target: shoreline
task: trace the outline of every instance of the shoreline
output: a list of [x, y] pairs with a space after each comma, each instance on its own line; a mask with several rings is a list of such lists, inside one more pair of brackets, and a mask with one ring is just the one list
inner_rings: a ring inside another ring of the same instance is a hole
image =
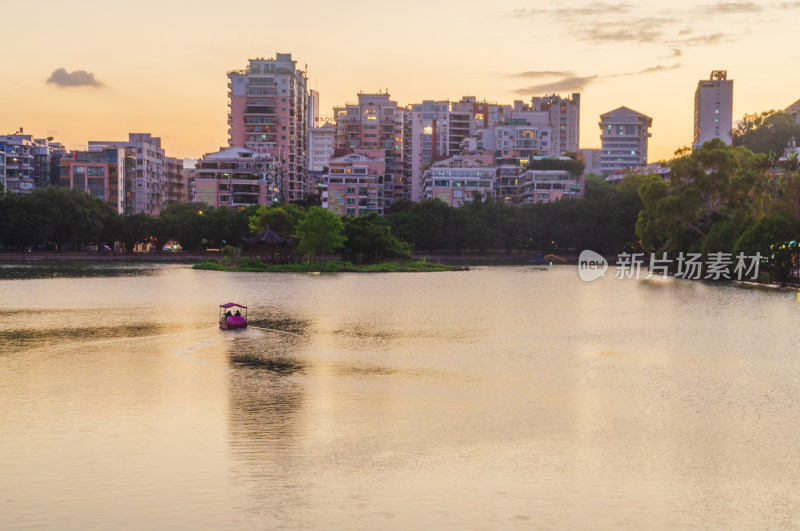
[[192, 265], [192, 269], [196, 270], [226, 272], [269, 273], [406, 273], [468, 271], [469, 267], [465, 266], [447, 265], [424, 261], [410, 261], [402, 262], [392, 261], [363, 265], [356, 265], [345, 262], [326, 262], [291, 264], [279, 264], [247, 263], [237, 266], [231, 266], [219, 263], [212, 258], [201, 263]]
[[[218, 253], [141, 253], [105, 255], [101, 253], [71, 252], [40, 252], [14, 253], [0, 252], [0, 265], [45, 262], [78, 263], [98, 262], [131, 263], [171, 263], [192, 265], [194, 269], [203, 270], [194, 266], [202, 265], [208, 260], [216, 260], [223, 257]], [[470, 267], [493, 266], [547, 266], [547, 263], [530, 261], [524, 257], [512, 255], [480, 255], [476, 256], [422, 254], [414, 256], [413, 263], [425, 263], [435, 266], [443, 266], [443, 269], [430, 269], [430, 271], [467, 271]], [[251, 269], [231, 268], [220, 264], [218, 269], [208, 268], [204, 270], [215, 270], [226, 272], [364, 272], [419, 272], [419, 269], [388, 271], [358, 271], [354, 268], [370, 266], [350, 266], [354, 269], [334, 270], [327, 270], [322, 268], [302, 270], [293, 266], [303, 266], [303, 264], [268, 266], [275, 269]], [[783, 284], [774, 282], [766, 283], [749, 280], [740, 280], [730, 279], [731, 284], [743, 286], [800, 291], [800, 283], [789, 283]], [[551, 265], [577, 265], [577, 260], [568, 258], [566, 264], [555, 263]], [[609, 259], [609, 266], [615, 265]], [[696, 279], [703, 283], [705, 279]], [[322, 263], [339, 263], [332, 261]], [[669, 276], [675, 278], [671, 272]]]

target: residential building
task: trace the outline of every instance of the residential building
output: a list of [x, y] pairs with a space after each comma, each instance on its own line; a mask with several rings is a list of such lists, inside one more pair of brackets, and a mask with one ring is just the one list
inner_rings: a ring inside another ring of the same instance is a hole
[[571, 98], [563, 98], [556, 94], [542, 97], [533, 97], [530, 106], [516, 100], [510, 114], [506, 112], [506, 117], [492, 128], [483, 128], [479, 131], [482, 137], [483, 149], [497, 150], [500, 157], [528, 159], [538, 156], [558, 157], [568, 152], [574, 153], [579, 150], [580, 94], [574, 93]]
[[433, 163], [462, 153], [462, 143], [475, 135], [477, 131], [503, 123], [509, 115], [510, 107], [484, 101], [480, 102], [473, 96], [465, 96], [458, 102], [427, 100], [408, 106], [409, 117], [405, 132], [406, 173], [409, 181], [410, 198], [417, 202], [423, 197], [424, 179], [423, 172]]
[[184, 172], [184, 160], [172, 157], [165, 157], [166, 177], [166, 203], [186, 203], [191, 202], [192, 198], [188, 178]]
[[383, 190], [382, 204], [388, 208], [395, 200], [411, 198], [411, 190], [406, 171], [406, 155], [404, 149], [405, 128], [407, 123], [405, 110], [398, 107], [397, 102], [391, 100], [389, 93], [380, 92], [376, 94], [359, 93], [357, 103], [348, 103], [343, 106], [334, 107], [337, 131], [335, 139], [335, 149], [384, 150], [384, 174], [380, 182]]
[[727, 80], [727, 70], [716, 70], [711, 72], [709, 80], [699, 80], [695, 93], [694, 114], [693, 149], [697, 149], [705, 142], [714, 138], [718, 138], [730, 145], [732, 141], [730, 136], [733, 120], [733, 80]]
[[130, 213], [125, 211], [126, 203], [126, 177], [130, 178], [135, 176], [136, 158], [134, 148], [124, 147], [93, 146], [87, 151], [74, 151], [59, 160], [59, 186], [84, 192], [91, 196], [111, 203], [119, 214]]
[[324, 176], [322, 195], [322, 207], [339, 216], [350, 216], [355, 217], [372, 213], [383, 215], [385, 205], [383, 180], [386, 173], [386, 155], [385, 150], [375, 149], [361, 149], [357, 148], [330, 159], [327, 172]]
[[201, 202], [216, 208], [223, 206], [238, 207], [256, 204], [271, 204], [278, 201], [283, 196], [280, 188], [283, 184], [280, 179], [278, 158], [268, 153], [259, 153], [243, 147], [232, 146], [213, 153], [206, 154], [197, 162], [194, 174], [194, 202]]
[[[585, 186], [585, 175], [575, 176], [564, 170], [540, 170], [528, 169], [519, 176], [519, 180], [516, 202], [520, 204], [550, 202], [563, 199], [583, 197]], [[565, 156], [561, 159], [568, 160]]]
[[624, 169], [647, 164], [648, 150], [648, 141], [651, 135], [649, 129], [652, 125], [652, 118], [623, 106], [608, 112], [600, 116], [599, 126], [601, 130], [601, 147], [600, 168], [602, 174], [607, 174], [615, 170]]
[[36, 146], [31, 135], [18, 134], [0, 136], [0, 152], [5, 153], [5, 189], [7, 193], [24, 194], [32, 193], [36, 186], [36, 179], [34, 163], [34, 155]]
[[306, 175], [309, 113], [308, 109], [309, 101], [306, 71], [299, 69], [290, 54], [277, 53], [274, 59], [251, 59], [246, 69], [228, 72], [229, 84], [230, 112], [228, 116], [230, 147], [243, 147], [260, 154], [268, 154], [277, 159], [281, 198], [286, 201], [303, 200], [308, 190]]
[[601, 166], [601, 155], [602, 150], [597, 148], [583, 148], [579, 150], [580, 157], [581, 156], [585, 164], [585, 174], [594, 174], [599, 175], [602, 173]]
[[334, 124], [327, 122], [320, 127], [312, 128], [309, 132], [309, 162], [308, 169], [310, 174], [315, 175], [321, 175], [324, 169], [328, 164], [330, 159], [334, 153], [337, 129]]
[[484, 199], [496, 197], [496, 178], [497, 168], [493, 165], [492, 156], [488, 155], [463, 156], [457, 155], [444, 160], [434, 162], [432, 166], [425, 170], [423, 179], [424, 183], [423, 194], [424, 198], [433, 198], [438, 199], [450, 206], [459, 207], [472, 201], [479, 193]]
[[6, 181], [5, 160], [6, 154], [0, 150], [0, 181], [3, 187], [1, 192], [5, 193], [6, 187]]
[[320, 99], [319, 91], [310, 88], [308, 95], [308, 102], [307, 111], [308, 115], [307, 128], [310, 132], [312, 128], [320, 127], [320, 115], [319, 111]]
[[554, 94], [548, 96], [532, 98], [531, 111], [548, 113], [548, 124], [551, 129], [551, 133], [548, 154], [552, 156], [559, 156], [567, 152], [574, 153], [578, 151], [580, 142], [580, 93], [573, 93], [570, 98], [563, 98], [559, 95]]
[[27, 194], [36, 189], [44, 188], [58, 182], [58, 160], [66, 154], [62, 143], [54, 142], [52, 137], [37, 139], [23, 133], [21, 128], [17, 134], [0, 136], [0, 152], [6, 153], [7, 189], [10, 193]]
[[[126, 201], [130, 204], [125, 209], [125, 215], [143, 212], [152, 216], [158, 216], [163, 208], [170, 202], [170, 180], [166, 154], [161, 144], [161, 138], [153, 136], [149, 133], [129, 133], [129, 141], [88, 141], [89, 151], [106, 147], [131, 148], [135, 149], [136, 163], [135, 176], [126, 183]], [[182, 163], [179, 168], [173, 164], [173, 171], [182, 173]], [[183, 178], [173, 177], [172, 181], [181, 181]], [[183, 197], [188, 200], [188, 193]]]
[[62, 157], [66, 156], [66, 148], [59, 142], [54, 142], [52, 137], [40, 139], [34, 139], [34, 188], [45, 188], [51, 185], [58, 185], [59, 179], [59, 162]]

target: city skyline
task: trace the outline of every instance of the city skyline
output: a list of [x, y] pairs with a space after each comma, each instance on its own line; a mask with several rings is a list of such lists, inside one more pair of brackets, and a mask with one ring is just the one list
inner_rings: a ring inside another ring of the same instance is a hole
[[[224, 20], [215, 2], [173, 2], [163, 7], [149, 0], [108, 11], [103, 2], [86, 0], [63, 10], [63, 5], [45, 1], [23, 10], [28, 14], [5, 30], [10, 42], [19, 43], [25, 53], [8, 54], [0, 95], [7, 103], [0, 134], [12, 133], [21, 127], [38, 137], [53, 136], [69, 148], [84, 147], [90, 139], [126, 137], [129, 131], [146, 131], [161, 137], [172, 153], [181, 158], [198, 158], [227, 144], [227, 72], [245, 67], [249, 59], [290, 52], [300, 68], [308, 67], [309, 87], [320, 91], [320, 114], [330, 115], [334, 106], [353, 101], [357, 92], [388, 91], [402, 107], [428, 99], [457, 101], [467, 95], [504, 104], [550, 94], [581, 93], [581, 148], [600, 146], [599, 116], [623, 105], [653, 117], [650, 160], [670, 159], [675, 148], [691, 145], [694, 89], [713, 70], [726, 70], [734, 83], [733, 123], [747, 113], [784, 108], [799, 99], [800, 73], [789, 68], [800, 56], [792, 50], [792, 29], [800, 19], [800, 2], [753, 3], [749, 2], [679, 3], [671, 9], [651, 8], [644, 2], [574, 2], [565, 7], [540, 7], [502, 0], [487, 9], [448, 2], [432, 5], [411, 1], [398, 10], [352, 1], [346, 9], [317, 2], [267, 6], [248, 0], [226, 3]], [[250, 24], [261, 16], [266, 24]], [[277, 20], [294, 21], [286, 24], [272, 24]]]

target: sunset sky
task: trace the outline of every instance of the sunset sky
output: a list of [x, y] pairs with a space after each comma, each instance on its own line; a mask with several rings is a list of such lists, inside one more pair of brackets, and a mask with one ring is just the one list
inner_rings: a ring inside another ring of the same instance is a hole
[[127, 139], [127, 132], [149, 132], [162, 137], [168, 155], [195, 158], [227, 144], [227, 71], [245, 67], [249, 58], [274, 56], [277, 51], [291, 53], [301, 67], [307, 65], [310, 87], [321, 91], [321, 114], [330, 115], [332, 106], [355, 100], [357, 92], [387, 90], [402, 105], [428, 99], [458, 99], [466, 94], [502, 104], [549, 93], [581, 92], [581, 148], [599, 147], [599, 115], [622, 105], [653, 117], [650, 161], [670, 158], [676, 148], [691, 143], [694, 89], [713, 69], [726, 70], [734, 83], [734, 116], [786, 107], [800, 98], [800, 1], [702, 3], [674, 0], [668, 8], [637, 0], [625, 2], [434, 1], [372, 2], [228, 0], [142, 0], [117, 4], [103, 0], [66, 2], [42, 1], [16, 5], [13, 18], [7, 11], [3, 26], [5, 49], [0, 87], [0, 134], [14, 133], [20, 126], [37, 137], [53, 136], [70, 148], [84, 147], [88, 140]]

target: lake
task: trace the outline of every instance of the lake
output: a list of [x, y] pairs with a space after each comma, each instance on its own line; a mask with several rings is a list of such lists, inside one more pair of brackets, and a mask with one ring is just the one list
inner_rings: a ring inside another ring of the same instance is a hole
[[[195, 271], [184, 265], [0, 265], [0, 529], [356, 529], [797, 528], [800, 524], [800, 303], [792, 291], [666, 279], [580, 281], [576, 266], [537, 267], [503, 266], [444, 273], [308, 275]], [[248, 306], [251, 329], [224, 332], [217, 327], [218, 305], [232, 300]]]

